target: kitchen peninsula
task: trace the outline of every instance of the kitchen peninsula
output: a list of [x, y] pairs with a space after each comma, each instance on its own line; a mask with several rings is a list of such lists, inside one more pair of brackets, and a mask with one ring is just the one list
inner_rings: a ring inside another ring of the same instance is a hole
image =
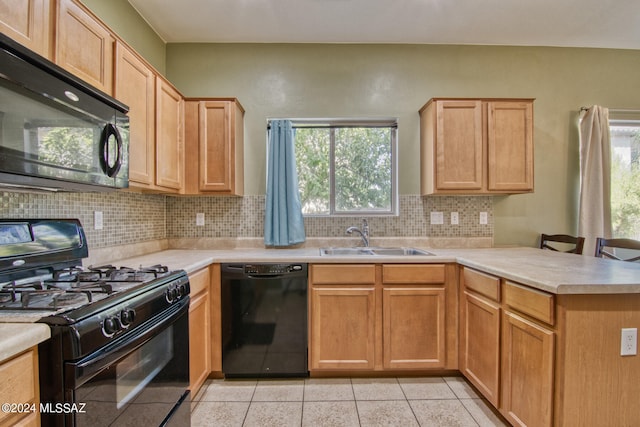
[[[461, 371], [513, 425], [633, 425], [640, 417], [640, 408], [631, 400], [640, 394], [640, 356], [620, 356], [620, 329], [640, 326], [640, 265], [526, 248], [460, 249], [430, 249], [434, 256], [354, 256], [350, 257], [322, 256], [317, 248], [302, 249], [168, 250], [118, 262], [131, 265], [161, 263], [173, 268], [183, 268], [190, 274], [211, 267], [211, 372], [220, 376], [219, 357], [220, 299], [216, 294], [219, 272], [215, 267], [222, 262], [306, 262], [310, 264], [310, 290], [313, 286], [313, 267], [321, 265], [372, 266], [377, 276], [384, 277], [385, 268], [396, 266], [442, 265], [446, 274], [443, 284], [430, 283], [428, 287], [444, 289], [446, 294], [444, 326], [445, 356], [439, 368], [404, 370], [406, 374], [441, 372], [445, 370]], [[418, 288], [419, 284], [401, 279], [395, 284], [364, 285], [376, 290], [372, 299], [376, 318], [371, 325], [379, 336], [383, 335], [382, 287]], [[374, 369], [359, 371], [360, 375], [385, 375], [387, 371], [382, 362], [383, 338], [376, 338], [373, 359]], [[311, 376], [358, 374], [352, 369], [310, 370]], [[336, 278], [335, 283], [321, 286], [349, 287], [346, 279]], [[311, 331], [309, 349], [313, 353], [315, 336]], [[392, 368], [394, 375], [402, 375], [403, 369]], [[310, 322], [313, 329], [313, 306], [311, 302]]]

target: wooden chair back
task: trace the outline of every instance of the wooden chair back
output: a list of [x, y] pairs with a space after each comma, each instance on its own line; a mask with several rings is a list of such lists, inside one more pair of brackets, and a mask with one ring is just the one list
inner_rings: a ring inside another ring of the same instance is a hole
[[[595, 256], [598, 257], [606, 258], [631, 262], [635, 262], [640, 261], [640, 241], [632, 239], [627, 239], [623, 238], [613, 239], [597, 238], [596, 243]], [[625, 256], [631, 256], [627, 258], [623, 258], [612, 251], [604, 248], [615, 249], [624, 249]]]
[[[578, 254], [582, 254], [585, 238], [578, 236], [574, 236], [563, 234], [557, 234], [553, 235], [541, 234], [540, 244], [540, 248], [555, 251]], [[571, 245], [573, 245], [568, 248], [560, 248], [567, 245], [550, 245], [550, 243], [557, 243]]]

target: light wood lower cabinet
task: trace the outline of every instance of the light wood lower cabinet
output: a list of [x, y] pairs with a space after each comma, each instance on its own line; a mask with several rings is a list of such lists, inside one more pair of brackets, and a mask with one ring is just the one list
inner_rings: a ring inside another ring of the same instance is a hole
[[375, 316], [376, 312], [375, 265], [312, 265], [310, 276], [311, 289], [310, 306], [310, 370], [325, 370], [373, 370], [375, 362], [376, 328]]
[[499, 409], [511, 424], [519, 426], [552, 426], [554, 370], [554, 335], [553, 331], [510, 311], [505, 310], [503, 315], [502, 354], [501, 360], [502, 368], [502, 402]]
[[460, 370], [467, 378], [502, 414], [511, 424], [519, 426], [551, 426], [553, 421], [555, 366], [555, 347], [554, 314], [555, 301], [553, 295], [533, 289], [462, 266], [460, 276], [461, 288], [460, 319]]
[[383, 338], [384, 360], [383, 364], [385, 369], [403, 369], [444, 368], [446, 360], [445, 319], [445, 288], [417, 287], [384, 287], [383, 291]]
[[0, 399], [2, 403], [9, 403], [34, 405], [35, 411], [24, 413], [13, 413], [9, 411], [4, 411], [0, 412], [0, 426], [37, 426], [40, 424], [39, 409], [39, 389], [38, 358], [37, 347], [34, 347], [0, 364]]
[[310, 271], [310, 370], [374, 370], [441, 369], [456, 368], [457, 362], [450, 363], [449, 354], [455, 354], [455, 338], [452, 347], [447, 335], [448, 326], [445, 265], [386, 265], [360, 264], [356, 265], [312, 265]]
[[460, 306], [460, 370], [467, 378], [496, 408], [499, 404], [500, 336], [501, 310], [499, 304], [464, 289]]
[[195, 395], [211, 372], [211, 346], [210, 323], [211, 318], [210, 305], [210, 292], [209, 290], [211, 278], [209, 268], [205, 268], [194, 273], [189, 276], [191, 291], [191, 298], [189, 310], [189, 338], [190, 382], [190, 388], [192, 395]]

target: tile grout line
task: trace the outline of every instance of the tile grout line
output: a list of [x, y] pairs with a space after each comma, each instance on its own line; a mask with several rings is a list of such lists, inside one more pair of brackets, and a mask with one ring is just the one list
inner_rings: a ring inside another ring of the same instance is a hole
[[358, 407], [358, 403], [357, 399], [355, 395], [355, 391], [353, 385], [353, 379], [351, 376], [349, 379], [350, 386], [351, 384], [351, 389], [354, 401], [355, 409], [356, 409], [356, 413], [358, 420], [358, 425], [361, 427], [362, 425], [360, 414]]
[[402, 385], [399, 380], [400, 379], [396, 377], [396, 382], [400, 388], [402, 393], [404, 397], [404, 401], [406, 402], [409, 407], [410, 410], [413, 415], [416, 422], [418, 426], [420, 426], [420, 422], [410, 402]]

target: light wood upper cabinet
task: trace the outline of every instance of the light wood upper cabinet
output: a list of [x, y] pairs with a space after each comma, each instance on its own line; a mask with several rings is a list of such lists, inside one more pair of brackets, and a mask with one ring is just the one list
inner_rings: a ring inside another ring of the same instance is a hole
[[533, 191], [533, 99], [441, 99], [431, 99], [420, 111], [421, 123], [421, 194], [465, 194], [518, 193]]
[[46, 58], [51, 60], [52, 38], [50, 11], [50, 0], [0, 0], [0, 30], [8, 36], [37, 53]]
[[156, 77], [156, 183], [156, 185], [177, 193], [183, 189], [184, 175], [184, 139], [183, 135], [184, 111], [184, 102], [181, 94], [170, 84], [161, 77]]
[[95, 18], [88, 10], [72, 0], [57, 0], [56, 25], [55, 62], [68, 71], [94, 86], [98, 89], [110, 95], [113, 93], [113, 75], [114, 45], [115, 39], [110, 30]]
[[[421, 115], [421, 132], [423, 164], [421, 173], [423, 185], [438, 190], [481, 190], [483, 182], [483, 145], [482, 102], [473, 100], [444, 100], [431, 103]], [[425, 167], [427, 165], [435, 168]]]
[[487, 102], [487, 143], [488, 165], [488, 191], [531, 191], [533, 187], [533, 101]]
[[243, 144], [243, 120], [244, 110], [238, 101], [234, 99], [187, 99], [185, 105], [185, 125], [186, 163], [192, 166], [185, 171], [185, 194], [219, 194], [242, 195], [244, 191]]
[[129, 106], [129, 173], [130, 187], [154, 188], [155, 182], [155, 73], [141, 58], [121, 42], [116, 42], [116, 57], [114, 95], [117, 99]]

